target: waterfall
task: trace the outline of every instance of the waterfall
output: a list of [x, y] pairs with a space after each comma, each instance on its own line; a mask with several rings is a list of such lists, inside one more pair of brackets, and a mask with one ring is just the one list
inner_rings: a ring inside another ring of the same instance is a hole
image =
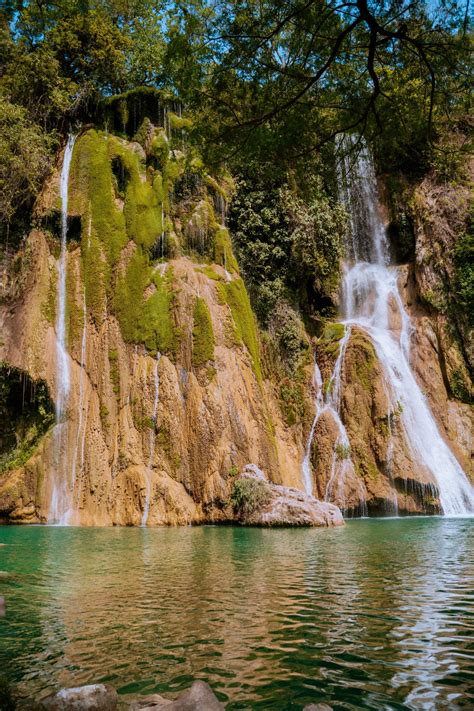
[[68, 189], [70, 165], [74, 146], [75, 136], [69, 135], [65, 150], [60, 180], [61, 216], [61, 248], [58, 269], [57, 313], [56, 324], [57, 389], [56, 408], [56, 418], [59, 422], [65, 410], [70, 387], [70, 378], [68, 356], [66, 348], [66, 288], [67, 254], [68, 208]]
[[146, 479], [146, 495], [144, 508], [142, 516], [141, 525], [146, 527], [148, 519], [150, 506], [153, 469], [153, 462], [155, 450], [156, 431], [155, 430], [156, 426], [159, 400], [159, 363], [162, 355], [158, 352], [156, 358], [154, 366], [154, 395], [152, 415], [152, 427], [150, 427], [149, 442], [149, 456]]
[[60, 481], [54, 481], [50, 509], [50, 517], [55, 521], [61, 520], [67, 505], [65, 501], [67, 494], [67, 452], [66, 453], [65, 462], [61, 462], [61, 452], [67, 432], [67, 422], [63, 421], [66, 415], [70, 384], [70, 378], [68, 354], [66, 348], [66, 290], [67, 256], [68, 206], [68, 194], [70, 166], [74, 147], [75, 136], [69, 135], [65, 149], [60, 179], [61, 219], [61, 236], [60, 255], [58, 265], [57, 314], [56, 319], [56, 426], [56, 464], [58, 470], [55, 475]]
[[396, 267], [390, 266], [389, 250], [385, 230], [378, 209], [378, 197], [374, 167], [367, 146], [360, 141], [361, 147], [356, 157], [348, 149], [355, 148], [355, 143], [346, 137], [340, 143], [346, 154], [339, 169], [340, 196], [350, 216], [350, 228], [346, 243], [347, 262], [343, 278], [343, 314], [345, 327], [357, 326], [365, 331], [371, 339], [388, 382], [393, 408], [399, 412], [407, 442], [416, 460], [431, 472], [438, 489], [440, 503], [443, 514], [450, 516], [474, 514], [474, 489], [442, 436], [425, 397], [410, 366], [410, 336], [412, 328], [410, 318], [404, 307], [398, 288], [398, 272]]
[[345, 495], [346, 485], [349, 479], [357, 486], [359, 499], [359, 509], [362, 515], [367, 515], [365, 488], [356, 476], [350, 453], [350, 444], [346, 429], [340, 415], [343, 367], [346, 349], [350, 339], [351, 331], [350, 326], [344, 326], [344, 334], [339, 343], [339, 351], [328, 385], [324, 395], [322, 377], [316, 358], [314, 362], [313, 380], [316, 391], [315, 402], [315, 413], [311, 429], [307, 441], [302, 468], [303, 477], [306, 493], [312, 495], [311, 451], [316, 427], [321, 416], [326, 412], [333, 419], [338, 431], [338, 435], [333, 445], [333, 451], [331, 469], [324, 496], [324, 501], [337, 502], [344, 514], [349, 512], [349, 508], [346, 504]]

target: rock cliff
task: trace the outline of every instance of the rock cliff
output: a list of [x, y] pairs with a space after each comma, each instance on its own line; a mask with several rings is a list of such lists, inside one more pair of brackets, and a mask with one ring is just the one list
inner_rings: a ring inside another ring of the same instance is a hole
[[[3, 521], [27, 523], [53, 521], [86, 525], [186, 524], [228, 520], [229, 501], [236, 474], [250, 461], [264, 470], [271, 483], [304, 490], [303, 464], [316, 398], [310, 361], [302, 370], [302, 416], [289, 421], [279, 385], [262, 353], [261, 337], [225, 224], [225, 206], [234, 189], [229, 175], [210, 176], [196, 152], [172, 149], [167, 132], [146, 122], [133, 142], [90, 128], [77, 137], [71, 167], [67, 252], [66, 335], [70, 385], [66, 411], [59, 419], [52, 416], [58, 391], [56, 322], [57, 318], [59, 190], [61, 160], [38, 201], [32, 229], [20, 250], [3, 265], [0, 356], [4, 371], [22, 373], [23, 390], [42, 393], [41, 403], [32, 395], [27, 401], [35, 415], [27, 422], [4, 398], [3, 419], [12, 421], [16, 440], [1, 438], [0, 516]], [[434, 480], [411, 453], [397, 410], [389, 407], [386, 380], [369, 337], [355, 327], [347, 343], [342, 371], [341, 417], [348, 434], [353, 468], [328, 490], [335, 460], [343, 461], [349, 453], [336, 446], [336, 425], [328, 412], [318, 420], [311, 449], [313, 493], [340, 506], [348, 514], [437, 512], [439, 508]], [[452, 382], [458, 356], [436, 317], [421, 305], [420, 292], [426, 296], [426, 270], [418, 265], [399, 268], [399, 288], [414, 325], [411, 361], [443, 434], [463, 466], [469, 472], [470, 426], [468, 406], [453, 399]], [[344, 335], [337, 325], [327, 327], [313, 344], [326, 389]], [[6, 394], [13, 380], [7, 375], [2, 380]]]

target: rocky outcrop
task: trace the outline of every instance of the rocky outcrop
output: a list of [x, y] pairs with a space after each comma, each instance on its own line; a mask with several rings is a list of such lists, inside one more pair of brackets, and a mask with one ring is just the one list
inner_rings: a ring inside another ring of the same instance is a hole
[[241, 489], [243, 496], [243, 501], [234, 496], [237, 504], [237, 515], [241, 523], [246, 525], [275, 527], [284, 526], [290, 526], [294, 527], [307, 526], [327, 527], [343, 525], [344, 521], [340, 510], [332, 504], [320, 501], [298, 489], [273, 484], [267, 481], [262, 471], [254, 465], [248, 465], [234, 484], [234, 490], [243, 484], [247, 483], [246, 487]]

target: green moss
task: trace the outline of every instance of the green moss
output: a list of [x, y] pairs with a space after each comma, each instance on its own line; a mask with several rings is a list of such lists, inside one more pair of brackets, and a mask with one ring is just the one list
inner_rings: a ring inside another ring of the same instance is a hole
[[[114, 302], [114, 306], [124, 340], [128, 342], [144, 343], [147, 349], [152, 352], [158, 351], [174, 356], [177, 345], [177, 333], [172, 312], [172, 306], [173, 296], [171, 287], [172, 273], [169, 269], [166, 277], [152, 272], [148, 262], [148, 256], [141, 248], [137, 248], [131, 257], [124, 273], [118, 278]], [[151, 282], [155, 287], [155, 291], [145, 300], [144, 292]]]
[[195, 270], [196, 271], [204, 274], [209, 278], [216, 281], [221, 281], [223, 280], [222, 276], [217, 273], [213, 268], [212, 266], [207, 266], [207, 265], [203, 267], [196, 267]]
[[87, 308], [92, 317], [97, 324], [101, 323], [105, 313], [107, 304], [106, 281], [108, 280], [109, 272], [105, 259], [101, 243], [95, 231], [86, 227], [87, 232], [86, 236], [83, 235], [81, 250], [83, 280], [84, 284]]
[[373, 388], [374, 372], [377, 362], [377, 358], [374, 347], [369, 339], [358, 333], [353, 333], [350, 342], [350, 349], [352, 356], [349, 362], [351, 363], [351, 371], [350, 376], [351, 380], [357, 380], [365, 390], [369, 391]]
[[109, 159], [118, 158], [126, 175], [125, 201], [123, 214], [125, 218], [127, 236], [137, 244], [148, 248], [152, 247], [161, 231], [161, 205], [163, 198], [162, 187], [159, 181], [153, 179], [153, 174], [146, 175], [145, 166], [137, 151], [112, 137], [109, 142]]
[[144, 342], [148, 350], [155, 350], [169, 355], [174, 358], [178, 346], [179, 336], [173, 316], [173, 306], [174, 298], [171, 285], [171, 273], [168, 269], [167, 279], [155, 273], [153, 281], [157, 289], [145, 303], [143, 316]]
[[169, 120], [170, 128], [178, 130], [189, 130], [193, 127], [193, 123], [191, 119], [176, 115], [175, 113], [169, 112], [168, 116]]
[[146, 149], [152, 129], [152, 124], [149, 118], [146, 115], [134, 136], [132, 141], [138, 142], [142, 147]]
[[238, 264], [233, 252], [229, 232], [225, 227], [219, 227], [216, 231], [214, 238], [214, 262], [224, 267], [229, 271], [238, 273], [239, 271]]
[[337, 342], [342, 339], [345, 333], [345, 326], [340, 323], [325, 323], [322, 338], [326, 342]]
[[244, 283], [241, 278], [239, 278], [225, 284], [219, 283], [218, 287], [220, 295], [230, 307], [233, 321], [236, 342], [239, 343], [243, 342], [247, 348], [251, 357], [253, 368], [258, 380], [262, 381], [262, 375], [260, 359], [259, 345], [255, 320], [251, 307], [248, 295]]
[[47, 294], [45, 299], [41, 305], [41, 312], [44, 317], [50, 324], [54, 324], [56, 319], [56, 310], [57, 288], [57, 272], [55, 268], [49, 270], [49, 281]]
[[111, 383], [112, 381], [113, 391], [117, 398], [119, 398], [120, 392], [120, 374], [118, 364], [118, 352], [114, 349], [110, 349], [108, 355], [109, 359], [110, 375]]
[[76, 272], [71, 261], [68, 261], [66, 280], [66, 314], [67, 336], [67, 340], [70, 345], [76, 341], [82, 331], [83, 323], [83, 312], [76, 302]]
[[169, 141], [164, 130], [162, 129], [156, 129], [151, 143], [151, 152], [154, 157], [163, 165], [167, 162], [169, 153]]
[[109, 425], [108, 416], [109, 418], [109, 411], [105, 404], [101, 403], [99, 409], [99, 414], [101, 422], [102, 428], [105, 432], [108, 429]]
[[128, 241], [126, 231], [124, 213], [116, 206], [113, 185], [113, 176], [111, 164], [109, 146], [118, 144], [118, 140], [96, 130], [89, 130], [78, 138], [75, 144], [71, 167], [70, 209], [77, 214], [85, 214], [90, 209], [91, 227], [98, 237], [103, 246], [110, 269], [116, 263], [122, 249]]
[[463, 402], [470, 404], [473, 402], [473, 394], [469, 384], [468, 376], [465, 376], [461, 370], [457, 369], [452, 372], [449, 377], [449, 383], [453, 396]]
[[199, 367], [213, 359], [215, 342], [211, 316], [207, 305], [204, 299], [198, 297], [195, 302], [193, 316], [193, 343], [192, 362], [195, 367]]
[[350, 446], [339, 442], [336, 444], [335, 451], [337, 460], [342, 461], [350, 458], [351, 452]]
[[302, 420], [305, 415], [305, 403], [303, 382], [285, 377], [280, 386], [280, 397], [283, 415], [287, 424], [291, 426]]

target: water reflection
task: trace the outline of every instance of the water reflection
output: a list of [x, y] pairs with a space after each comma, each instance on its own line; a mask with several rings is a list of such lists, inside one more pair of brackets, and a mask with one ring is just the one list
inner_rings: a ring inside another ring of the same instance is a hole
[[229, 528], [137, 529], [0, 528], [0, 569], [13, 575], [0, 578], [0, 595], [6, 596], [8, 615], [0, 621], [0, 663], [25, 698], [63, 686], [104, 680], [115, 685], [123, 693], [178, 692], [196, 678], [207, 679], [231, 709], [300, 709], [305, 703], [325, 701], [337, 709], [401, 709], [466, 708], [473, 705], [472, 683], [474, 668], [469, 646], [473, 631], [474, 598], [473, 523], [468, 520], [417, 519], [350, 522], [343, 530], [277, 531]]

